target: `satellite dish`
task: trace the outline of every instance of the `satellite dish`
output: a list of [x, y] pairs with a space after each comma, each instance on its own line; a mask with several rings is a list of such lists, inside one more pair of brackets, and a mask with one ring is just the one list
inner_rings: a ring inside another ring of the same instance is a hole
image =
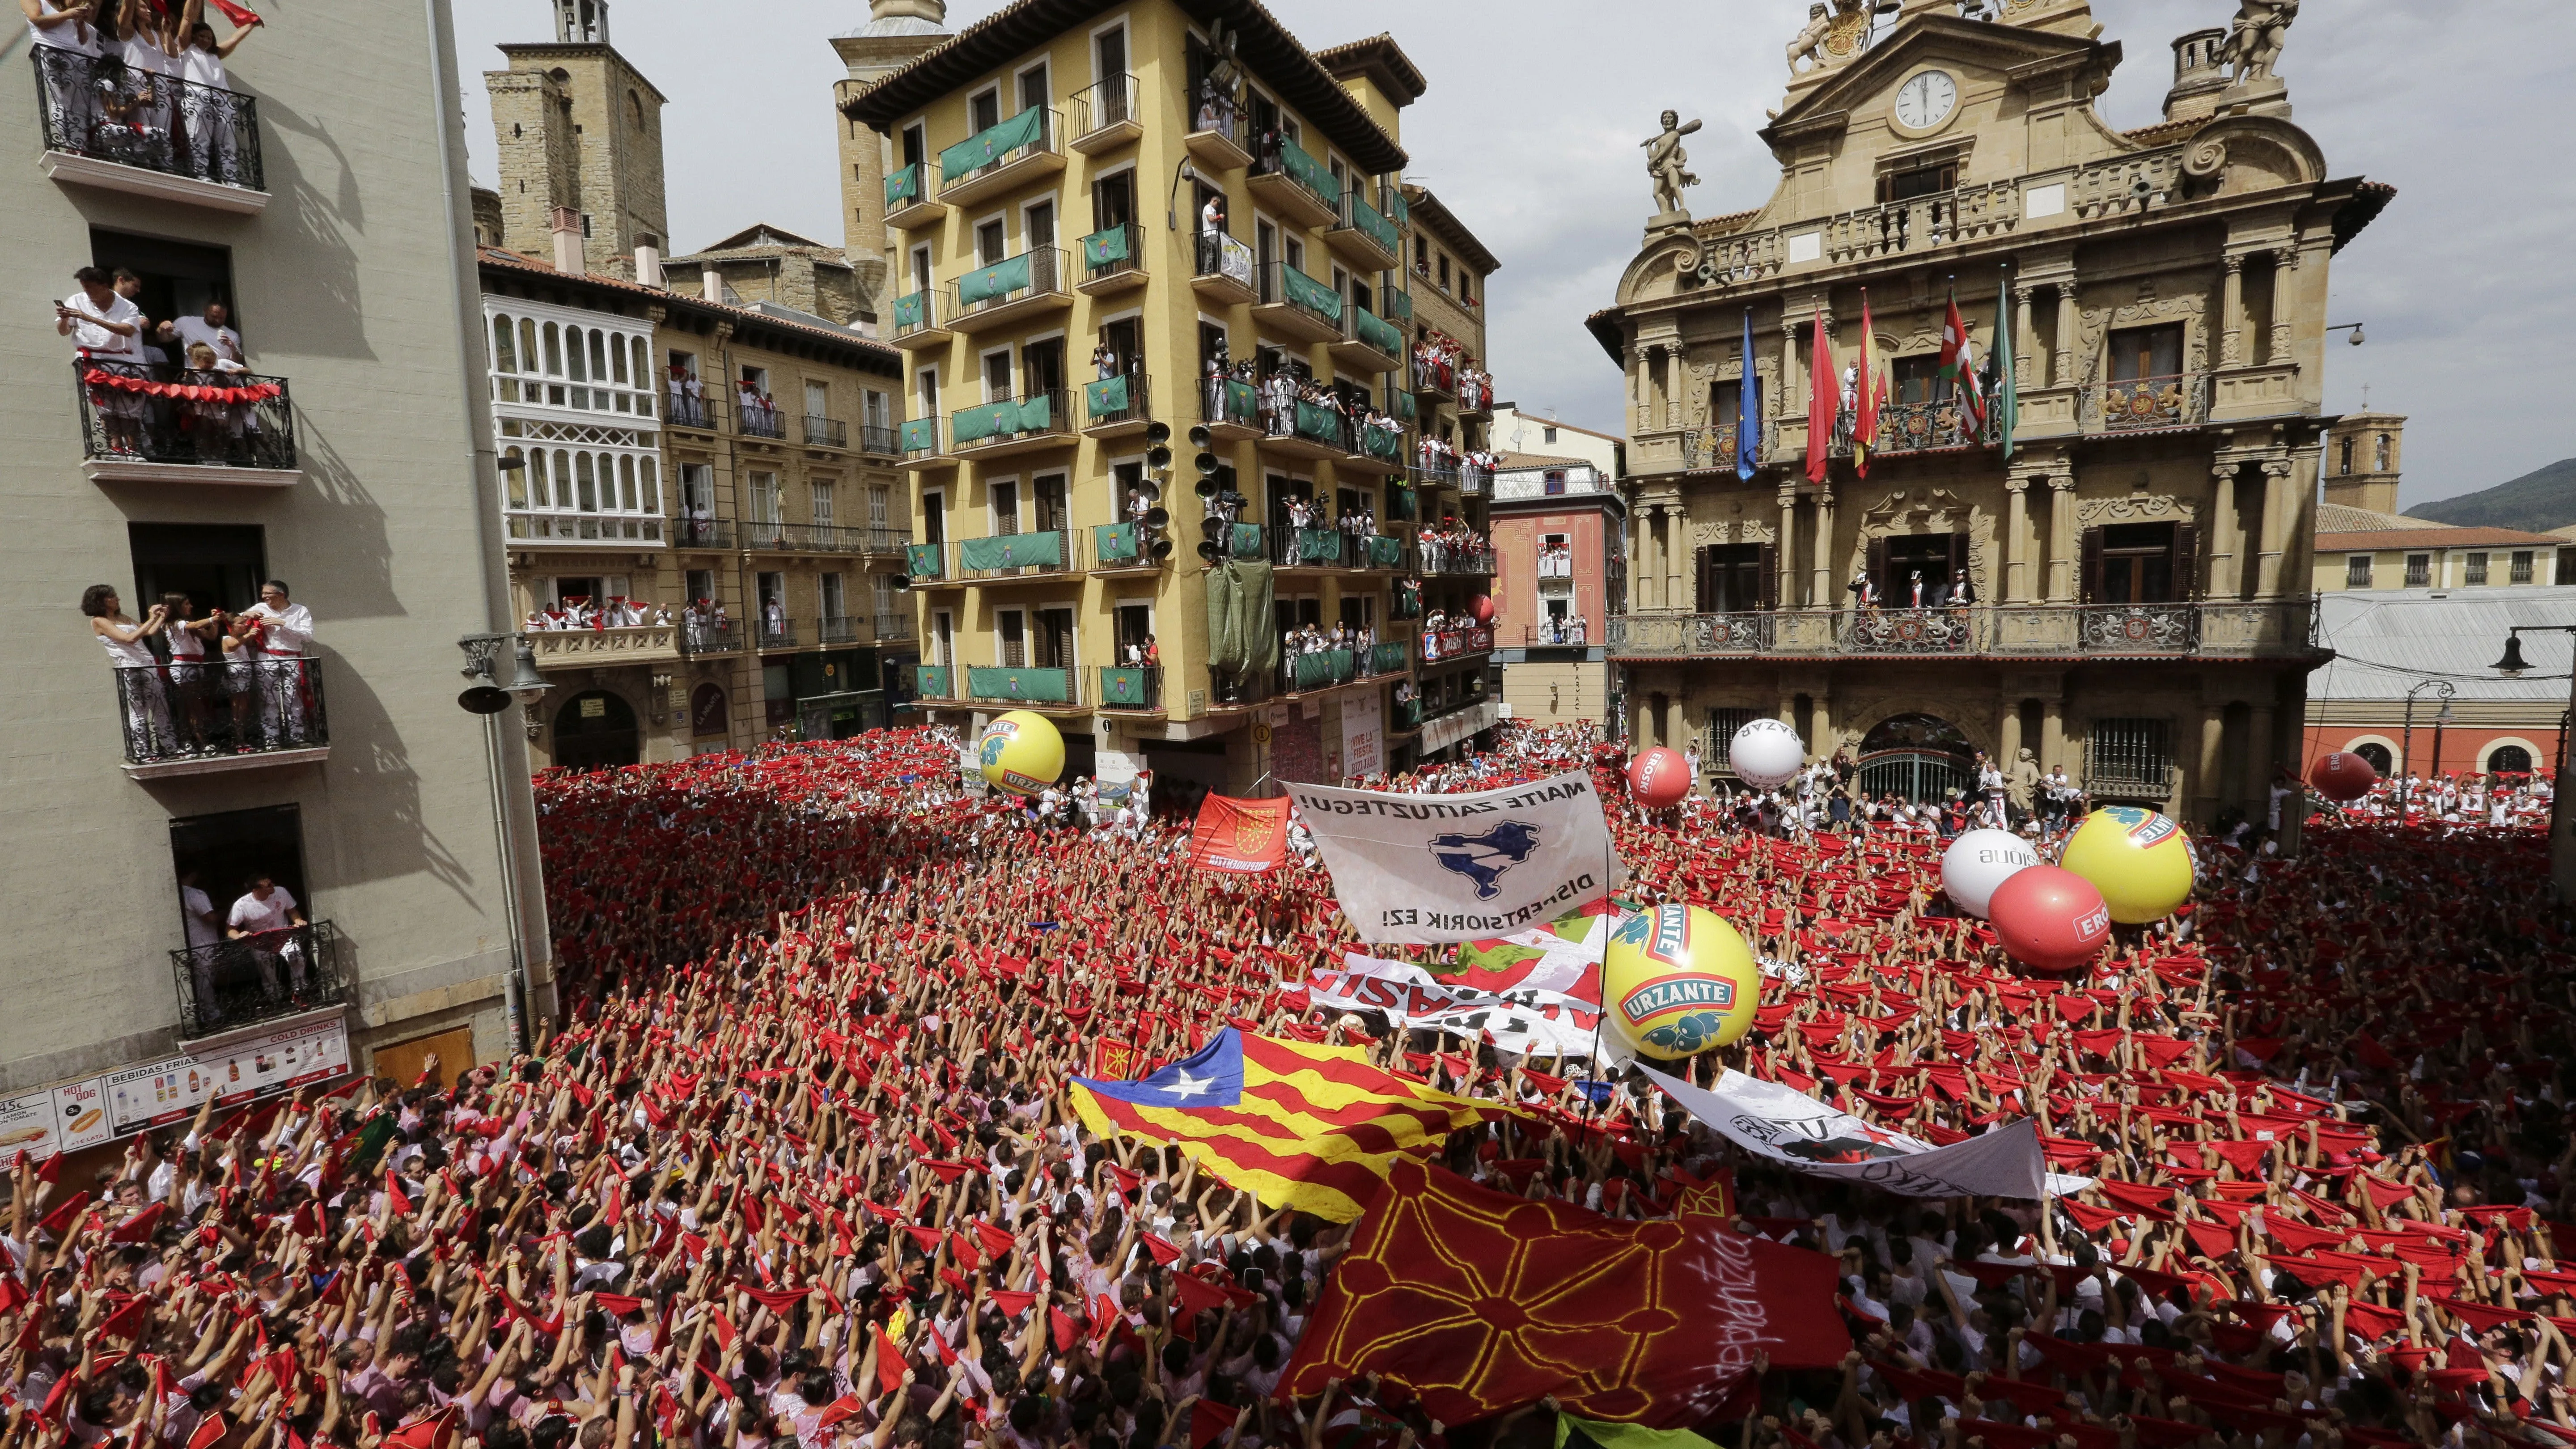
[[1158, 530], [1168, 527], [1171, 517], [1165, 508], [1155, 507], [1148, 510], [1143, 517], [1143, 522], [1146, 527]]
[[1158, 471], [1169, 468], [1172, 462], [1173, 455], [1169, 447], [1158, 444], [1149, 448], [1145, 458], [1148, 467]]
[[1145, 431], [1145, 436], [1149, 444], [1158, 445], [1167, 444], [1171, 436], [1169, 424], [1156, 420], [1150, 421]]
[[495, 686], [484, 684], [467, 689], [458, 696], [458, 704], [466, 711], [480, 715], [493, 715], [508, 709], [513, 700], [507, 692]]
[[1192, 426], [1186, 437], [1192, 446], [1203, 450], [1209, 448], [1214, 440], [1212, 430], [1204, 424]]
[[1218, 473], [1223, 466], [1220, 459], [1214, 453], [1202, 451], [1194, 457], [1194, 468], [1203, 477], [1212, 477]]

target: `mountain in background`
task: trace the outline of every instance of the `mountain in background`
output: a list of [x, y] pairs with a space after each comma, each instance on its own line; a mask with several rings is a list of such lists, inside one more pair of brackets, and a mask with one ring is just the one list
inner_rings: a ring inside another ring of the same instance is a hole
[[2561, 460], [2495, 487], [2406, 509], [2409, 515], [2459, 526], [2501, 527], [2541, 532], [2576, 523], [2576, 458]]

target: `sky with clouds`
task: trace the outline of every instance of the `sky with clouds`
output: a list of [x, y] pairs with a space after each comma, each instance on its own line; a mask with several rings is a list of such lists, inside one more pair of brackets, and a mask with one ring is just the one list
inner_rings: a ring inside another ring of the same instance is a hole
[[[2576, 44], [2576, 5], [2566, 0], [2478, 0], [2469, 6], [2405, 0], [2309, 0], [2281, 63], [2299, 123], [2318, 139], [2336, 176], [2363, 174], [2398, 187], [2397, 201], [2334, 263], [2332, 321], [2367, 323], [2367, 345], [2331, 348], [2326, 403], [2334, 411], [2370, 404], [2408, 414], [2406, 504], [2477, 490], [2576, 453], [2566, 420], [2576, 388], [2576, 361], [2548, 340], [2576, 330], [2576, 289], [2561, 258], [2576, 225], [2576, 170], [2550, 160]], [[1703, 217], [1763, 204], [1778, 172], [1755, 132], [1781, 97], [1783, 47], [1805, 18], [1805, 0], [1602, 0], [1572, 6], [1506, 0], [1267, 0], [1273, 13], [1314, 49], [1390, 30], [1425, 74], [1431, 88], [1403, 119], [1410, 178], [1433, 188], [1505, 264], [1489, 289], [1492, 364], [1505, 397], [1585, 426], [1620, 431], [1620, 376], [1580, 323], [1608, 300], [1652, 206], [1637, 147], [1666, 105], [1705, 121], [1688, 148], [1701, 183], [1688, 202]], [[684, 251], [761, 220], [837, 243], [841, 235], [831, 85], [844, 71], [826, 39], [867, 22], [864, 0], [766, 0], [753, 10], [617, 0], [611, 27], [617, 47], [664, 91], [667, 183], [674, 248]], [[2170, 39], [2229, 19], [2231, 0], [2094, 0], [2095, 15], [2126, 57], [2101, 105], [2115, 128], [2155, 122], [2171, 74]], [[543, 0], [455, 0], [474, 173], [487, 184], [498, 168], [479, 72], [499, 66], [498, 42], [551, 38]], [[952, 29], [999, 9], [999, 0], [951, 0]]]

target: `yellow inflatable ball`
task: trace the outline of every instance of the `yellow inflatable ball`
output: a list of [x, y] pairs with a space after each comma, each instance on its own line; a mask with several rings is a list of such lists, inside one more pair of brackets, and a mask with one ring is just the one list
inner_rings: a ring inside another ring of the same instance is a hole
[[1060, 778], [1065, 760], [1065, 744], [1057, 728], [1045, 717], [1026, 711], [1010, 711], [990, 721], [980, 739], [979, 754], [981, 772], [989, 786], [1018, 795], [1038, 795]]
[[2194, 860], [2184, 832], [2176, 822], [2152, 810], [2130, 806], [2109, 806], [2094, 811], [2067, 841], [2059, 863], [2065, 869], [2085, 878], [2099, 890], [2114, 922], [2133, 925], [2153, 922], [2167, 917], [2190, 896], [2194, 882]]
[[1760, 978], [1754, 955], [1742, 936], [1727, 922], [1703, 907], [1668, 904], [1623, 919], [1605, 949], [1602, 984], [1608, 1025], [1640, 1055], [1668, 1062], [1741, 1039], [1752, 1028], [1759, 999]]

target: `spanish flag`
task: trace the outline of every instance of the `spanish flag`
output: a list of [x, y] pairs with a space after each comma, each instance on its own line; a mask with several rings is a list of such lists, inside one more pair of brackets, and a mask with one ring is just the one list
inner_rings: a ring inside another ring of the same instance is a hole
[[1450, 1133], [1515, 1112], [1515, 1108], [1458, 1097], [1369, 1065], [1360, 1050], [1282, 1041], [1227, 1028], [1196, 1053], [1135, 1082], [1074, 1078], [1070, 1087], [1075, 1109], [1092, 1131], [1104, 1137], [1119, 1133], [1175, 1146], [1224, 1181], [1252, 1192], [1265, 1206], [1305, 1211], [1335, 1222], [1358, 1218], [1398, 1157], [1436, 1152]]

